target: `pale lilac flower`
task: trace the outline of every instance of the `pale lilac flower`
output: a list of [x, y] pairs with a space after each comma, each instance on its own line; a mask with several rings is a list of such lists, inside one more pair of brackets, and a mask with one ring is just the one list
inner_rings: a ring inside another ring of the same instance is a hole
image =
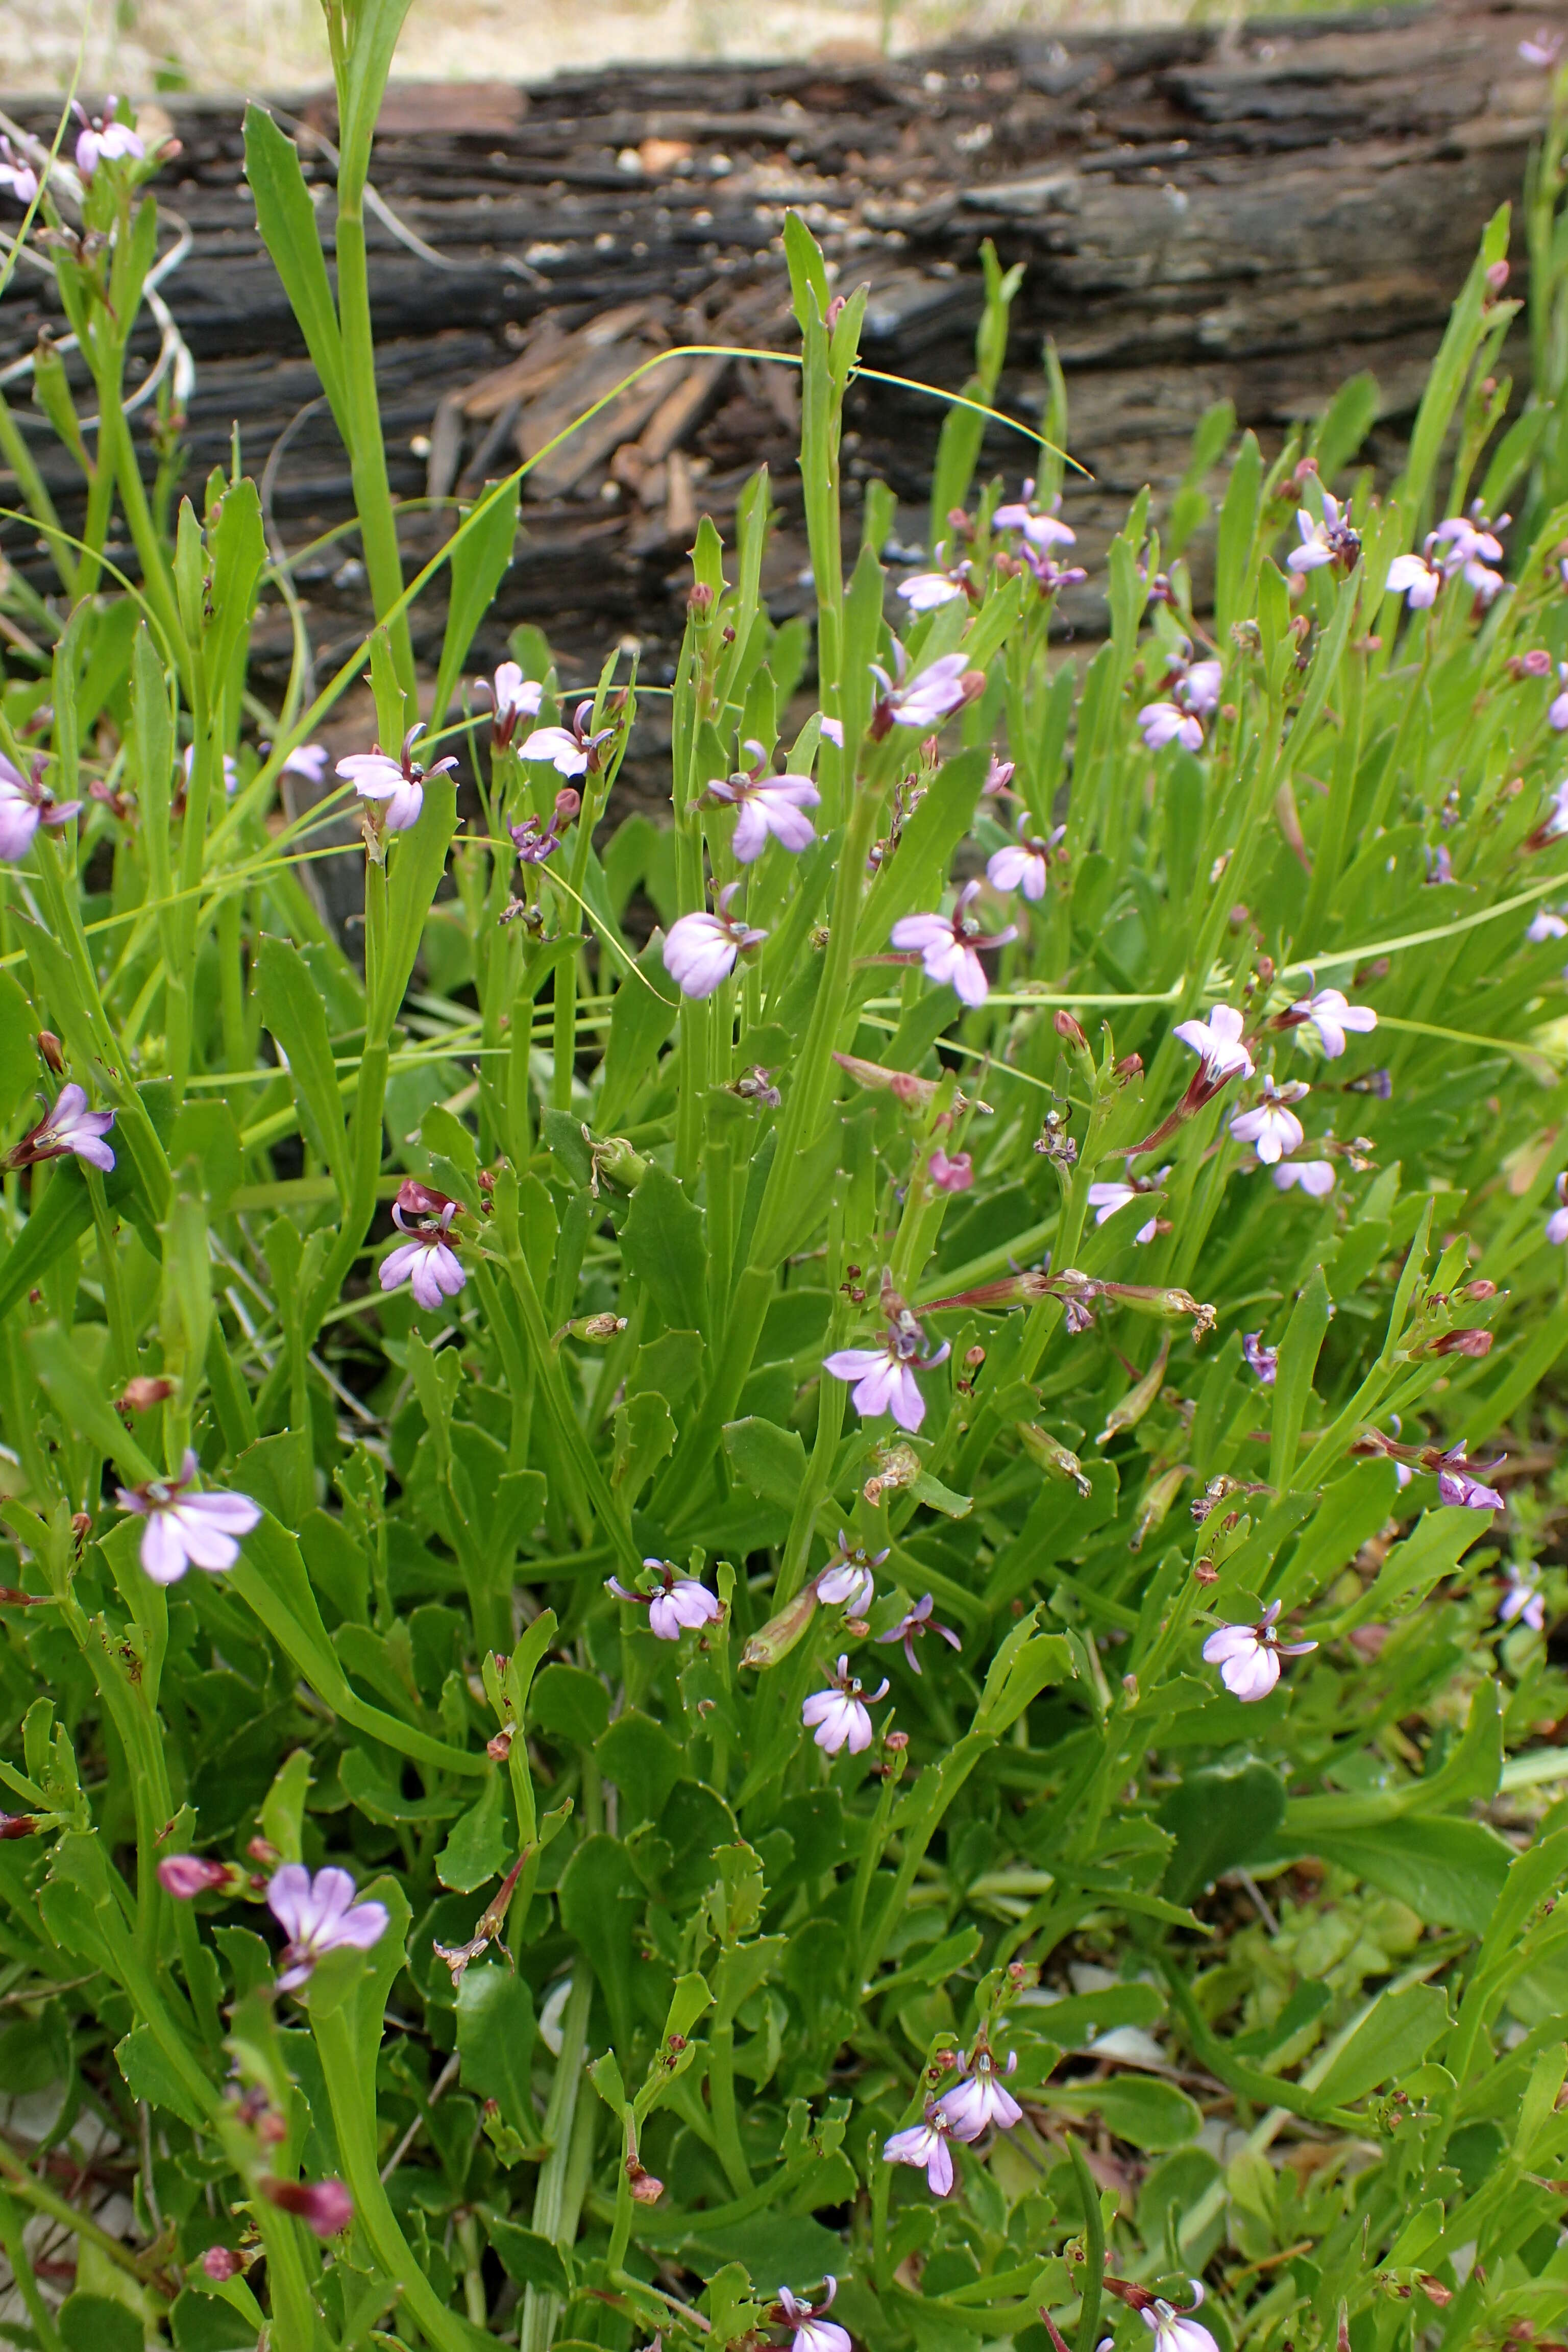
[[1269, 1603], [1257, 1624], [1226, 1625], [1205, 1641], [1202, 1655], [1206, 1663], [1220, 1665], [1222, 1684], [1243, 1703], [1259, 1700], [1269, 1695], [1280, 1676], [1280, 1657], [1304, 1654], [1319, 1646], [1314, 1641], [1281, 1644], [1274, 1629], [1282, 1605], [1277, 1601]]
[[885, 1563], [890, 1553], [887, 1549], [874, 1555], [854, 1543], [842, 1527], [838, 1532], [838, 1551], [816, 1580], [815, 1589], [818, 1601], [829, 1606], [842, 1606], [849, 1616], [862, 1617], [875, 1598], [875, 1570]]
[[1429, 561], [1426, 552], [1412, 552], [1395, 557], [1390, 565], [1385, 583], [1385, 593], [1403, 594], [1410, 610], [1431, 607], [1444, 582], [1445, 572]]
[[1466, 1444], [1463, 1441], [1436, 1458], [1433, 1466], [1436, 1469], [1439, 1498], [1446, 1505], [1495, 1512], [1505, 1508], [1505, 1499], [1499, 1491], [1484, 1484], [1475, 1472], [1495, 1470], [1506, 1457], [1500, 1454], [1489, 1463], [1471, 1465], [1466, 1459]]
[[975, 696], [984, 683], [984, 674], [970, 669], [964, 654], [957, 652], [940, 657], [895, 695], [891, 713], [896, 723], [927, 731], [940, 726], [946, 719]]
[[1568, 730], [1568, 663], [1559, 663], [1558, 669], [1560, 689], [1549, 707], [1547, 715], [1549, 725], [1556, 731]]
[[925, 2170], [931, 2193], [942, 2198], [951, 2192], [953, 2182], [953, 2168], [949, 2141], [951, 2127], [939, 2105], [927, 2101], [924, 2122], [892, 2135], [884, 2145], [884, 2160], [892, 2164], [902, 2164]]
[[866, 1696], [859, 1680], [848, 1674], [847, 1656], [839, 1656], [837, 1675], [827, 1688], [806, 1697], [802, 1707], [802, 1726], [815, 1730], [815, 1743], [829, 1755], [836, 1755], [847, 1747], [852, 1755], [861, 1753], [871, 1745], [873, 1731], [868, 1707], [885, 1696], [890, 1685], [885, 1678], [878, 1690]]
[[[1568, 778], [1551, 788], [1550, 796], [1552, 803], [1551, 813], [1526, 841], [1526, 848], [1539, 849], [1568, 832]], [[8, 854], [4, 850], [3, 835], [0, 835], [0, 856]], [[0, 819], [4, 819], [4, 807], [0, 803]]]
[[1034, 503], [1036, 485], [1032, 478], [1024, 482], [1020, 501], [999, 505], [991, 519], [994, 530], [1021, 530], [1033, 547], [1042, 550], [1076, 544], [1076, 533], [1054, 513], [1040, 513]]
[[1310, 1024], [1317, 1032], [1328, 1058], [1340, 1058], [1344, 1054], [1347, 1033], [1368, 1034], [1376, 1029], [1377, 1018], [1373, 1008], [1350, 1004], [1342, 992], [1330, 988], [1316, 992], [1310, 999], [1299, 1001], [1290, 1006], [1285, 1020], [1289, 1025]]
[[1194, 753], [1202, 749], [1205, 738], [1201, 720], [1196, 714], [1184, 710], [1173, 700], [1158, 699], [1146, 705], [1137, 713], [1136, 721], [1149, 751], [1158, 751], [1175, 741]]
[[973, 1170], [971, 1155], [965, 1152], [951, 1157], [938, 1146], [931, 1152], [927, 1165], [927, 1179], [938, 1189], [952, 1194], [963, 1193], [973, 1186]]
[[606, 1588], [619, 1599], [649, 1608], [649, 1629], [659, 1640], [678, 1642], [682, 1631], [716, 1622], [721, 1614], [721, 1603], [698, 1580], [678, 1577], [668, 1563], [656, 1558], [645, 1558], [643, 1565], [661, 1578], [661, 1588], [649, 1595], [623, 1586], [616, 1578], [606, 1579]]
[[1545, 1230], [1545, 1237], [1550, 1244], [1555, 1246], [1568, 1242], [1568, 1171], [1558, 1176], [1555, 1188], [1560, 1205], [1549, 1217]]
[[330, 755], [327, 746], [320, 743], [307, 743], [296, 747], [282, 762], [281, 772], [299, 775], [314, 786], [320, 786], [323, 781]]
[[[960, 2053], [958, 2064], [972, 2069], [968, 2078], [958, 2083], [936, 2103], [952, 2137], [966, 2143], [976, 2140], [992, 2123], [1003, 2129], [1012, 2129], [1022, 2118], [1022, 2108], [998, 2080], [994, 2059], [982, 2042], [967, 2057]], [[1016, 2069], [1016, 2053], [1010, 2054], [1005, 2073], [1010, 2074]]]
[[889, 1411], [900, 1427], [911, 1433], [921, 1428], [926, 1405], [915, 1377], [916, 1368], [931, 1370], [944, 1361], [952, 1349], [945, 1340], [934, 1352], [921, 1355], [925, 1338], [916, 1316], [901, 1306], [889, 1315], [886, 1338], [880, 1349], [841, 1349], [824, 1360], [824, 1369], [836, 1378], [855, 1383], [852, 1399], [856, 1410], [867, 1419]]
[[1538, 944], [1568, 937], [1568, 923], [1558, 912], [1542, 907], [1536, 913], [1527, 929], [1526, 938], [1531, 943]]
[[289, 1939], [281, 1956], [285, 1968], [277, 1981], [279, 1990], [290, 1990], [308, 1980], [320, 1958], [336, 1948], [369, 1949], [380, 1940], [390, 1922], [386, 1907], [378, 1901], [358, 1902], [355, 1883], [345, 1870], [330, 1866], [312, 1875], [301, 1864], [285, 1864], [275, 1872], [268, 1888], [267, 1904]]
[[101, 162], [128, 158], [143, 159], [146, 148], [133, 128], [116, 121], [119, 100], [112, 93], [107, 100], [102, 118], [89, 118], [79, 103], [73, 101], [73, 109], [83, 127], [77, 139], [75, 152], [76, 168], [85, 181], [90, 181]]
[[820, 2305], [816, 2306], [794, 2295], [787, 2286], [779, 2289], [778, 2302], [784, 2322], [793, 2332], [792, 2352], [852, 2352], [851, 2338], [844, 2328], [822, 2316], [834, 2303], [837, 2284], [832, 2275], [824, 2276], [826, 2293]]
[[1273, 1182], [1282, 1192], [1299, 1187], [1311, 1198], [1323, 1198], [1334, 1188], [1335, 1173], [1332, 1162], [1327, 1160], [1283, 1160], [1272, 1170]]
[[[1090, 1185], [1087, 1196], [1088, 1205], [1094, 1209], [1096, 1226], [1101, 1225], [1132, 1202], [1157, 1195], [1169, 1171], [1168, 1167], [1158, 1171], [1152, 1178], [1099, 1182]], [[1153, 1238], [1155, 1220], [1151, 1219], [1133, 1237], [1139, 1243]]]
[[1544, 1594], [1532, 1577], [1521, 1575], [1516, 1566], [1510, 1562], [1507, 1569], [1509, 1585], [1498, 1605], [1497, 1617], [1499, 1622], [1506, 1625], [1517, 1621], [1538, 1634], [1543, 1633], [1545, 1622]]
[[[1477, 507], [1470, 517], [1450, 517], [1440, 522], [1432, 535], [1436, 544], [1448, 546], [1456, 557], [1465, 561], [1479, 557], [1494, 562], [1501, 560], [1504, 550], [1493, 528]], [[1498, 519], [1497, 529], [1505, 528], [1512, 518], [1505, 514]]]
[[548, 761], [562, 775], [570, 778], [599, 771], [601, 746], [614, 738], [618, 731], [615, 725], [591, 732], [593, 703], [586, 699], [579, 704], [569, 726], [552, 726], [534, 730], [521, 744], [519, 757], [524, 761]]
[[844, 730], [841, 719], [822, 713], [819, 717], [819, 731], [822, 738], [842, 751], [844, 744]]
[[1217, 1084], [1234, 1076], [1250, 1078], [1254, 1074], [1253, 1061], [1243, 1041], [1244, 1017], [1237, 1009], [1223, 1003], [1212, 1007], [1206, 1019], [1194, 1019], [1177, 1024], [1173, 1034], [1200, 1056], [1204, 1079]]
[[1202, 2281], [1191, 2280], [1194, 2301], [1184, 2312], [1158, 2297], [1138, 2306], [1140, 2316], [1152, 2332], [1154, 2341], [1150, 2352], [1219, 2352], [1212, 2333], [1190, 2315], [1205, 2299]]
[[916, 614], [936, 609], [967, 594], [972, 564], [966, 560], [955, 566], [952, 572], [929, 572], [913, 574], [903, 581], [897, 590], [898, 596]]
[[259, 1506], [247, 1496], [220, 1490], [192, 1492], [198, 1467], [195, 1451], [186, 1449], [178, 1478], [157, 1478], [134, 1490], [117, 1489], [119, 1507], [146, 1520], [140, 1546], [141, 1565], [153, 1580], [167, 1586], [180, 1580], [192, 1564], [213, 1574], [231, 1569], [240, 1554], [237, 1538], [251, 1531], [263, 1517]]
[[86, 1092], [76, 1083], [68, 1083], [44, 1118], [5, 1155], [5, 1166], [16, 1169], [71, 1154], [107, 1173], [116, 1165], [114, 1151], [104, 1139], [114, 1123], [114, 1111], [88, 1111]]
[[1277, 1376], [1279, 1349], [1264, 1345], [1259, 1333], [1249, 1333], [1243, 1336], [1242, 1351], [1247, 1363], [1262, 1386], [1273, 1386]]
[[[401, 1186], [392, 1210], [394, 1225], [412, 1237], [392, 1249], [379, 1268], [379, 1284], [384, 1293], [408, 1282], [416, 1305], [428, 1312], [438, 1308], [444, 1299], [456, 1297], [465, 1286], [467, 1276], [450, 1240], [450, 1227], [460, 1204], [410, 1178]], [[410, 1224], [405, 1212], [411, 1212], [416, 1221]]]
[[819, 805], [819, 792], [810, 776], [765, 772], [766, 754], [763, 744], [748, 740], [747, 748], [756, 755], [752, 769], [733, 773], [727, 781], [716, 781], [708, 787], [710, 796], [739, 809], [731, 844], [736, 861], [748, 865], [760, 856], [771, 837], [794, 855], [806, 849], [816, 838], [814, 827], [805, 810]]
[[[989, 760], [986, 775], [982, 783], [981, 798], [994, 797], [1006, 793], [1011, 786], [1016, 771], [1016, 762], [1009, 761], [1004, 761], [993, 751]], [[1060, 830], [1065, 833], [1065, 826]]]
[[[183, 806], [191, 783], [195, 762], [195, 743], [184, 746], [181, 761], [183, 781], [176, 814]], [[232, 754], [225, 752], [223, 756], [223, 773], [226, 796], [232, 797], [237, 788], [238, 781], [237, 762]], [[313, 747], [321, 750], [323, 761], [326, 756], [324, 747]]]
[[891, 943], [898, 950], [920, 952], [925, 974], [939, 984], [951, 984], [962, 1002], [973, 1007], [984, 1003], [989, 992], [989, 984], [978, 951], [999, 948], [1017, 936], [1016, 925], [986, 937], [967, 909], [981, 890], [978, 881], [971, 881], [960, 891], [952, 915], [919, 914], [900, 919], [891, 928]]
[[543, 694], [542, 682], [527, 679], [520, 665], [510, 660], [498, 666], [491, 682], [480, 680], [477, 684], [477, 693], [489, 705], [492, 718], [492, 745], [499, 750], [510, 749], [521, 719], [538, 716]]
[[1517, 46], [1517, 54], [1523, 62], [1541, 70], [1551, 70], [1556, 64], [1563, 48], [1563, 36], [1542, 26], [1532, 37], [1521, 40]]
[[1303, 1082], [1291, 1082], [1282, 1088], [1276, 1086], [1272, 1076], [1265, 1076], [1263, 1099], [1253, 1108], [1235, 1114], [1230, 1122], [1230, 1133], [1236, 1140], [1252, 1145], [1259, 1163], [1271, 1166], [1300, 1148], [1305, 1139], [1302, 1125], [1289, 1106], [1308, 1094], [1310, 1087]]
[[1299, 575], [1335, 562], [1349, 570], [1360, 556], [1360, 537], [1349, 521], [1348, 509], [1324, 489], [1322, 518], [1315, 518], [1304, 509], [1297, 510], [1300, 544], [1287, 555], [1287, 568]]
[[458, 768], [457, 757], [450, 754], [427, 770], [413, 756], [413, 746], [426, 729], [418, 723], [405, 736], [399, 759], [374, 748], [367, 754], [352, 754], [336, 762], [336, 775], [353, 783], [357, 795], [384, 807], [383, 823], [387, 833], [398, 833], [411, 829], [417, 822], [423, 808], [423, 784], [430, 777]]
[[80, 811], [80, 800], [59, 803], [43, 781], [46, 761], [41, 753], [35, 756], [29, 776], [24, 776], [4, 755], [0, 753], [0, 862], [16, 863], [25, 856], [39, 826], [59, 829]]
[[1167, 678], [1174, 697], [1183, 709], [1206, 718], [1219, 707], [1223, 680], [1223, 665], [1217, 657], [1206, 657], [1194, 662], [1191, 642], [1184, 636], [1166, 654]]
[[37, 172], [13, 150], [8, 138], [0, 135], [0, 188], [6, 189], [24, 208], [32, 204], [37, 194], [40, 184]]
[[1066, 826], [1058, 826], [1045, 840], [1032, 835], [1030, 812], [1021, 810], [1016, 824], [1020, 839], [994, 853], [987, 861], [986, 876], [993, 887], [1003, 891], [1021, 890], [1025, 898], [1037, 904], [1045, 896], [1052, 854], [1065, 835]]
[[767, 931], [752, 928], [729, 913], [729, 904], [740, 886], [732, 883], [721, 891], [716, 912], [693, 912], [677, 919], [664, 942], [662, 951], [664, 966], [687, 997], [699, 1000], [710, 996], [733, 971], [739, 955], [762, 944]]
[[962, 1639], [951, 1629], [932, 1618], [933, 1596], [927, 1592], [918, 1603], [913, 1604], [900, 1622], [876, 1639], [881, 1644], [901, 1642], [907, 1661], [912, 1672], [918, 1675], [921, 1673], [914, 1645], [916, 1639], [929, 1632], [938, 1634], [956, 1652], [962, 1649]]

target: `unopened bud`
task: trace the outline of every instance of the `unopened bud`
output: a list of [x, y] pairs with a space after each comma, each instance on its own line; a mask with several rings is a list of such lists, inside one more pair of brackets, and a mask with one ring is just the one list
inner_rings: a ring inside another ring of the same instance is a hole
[[554, 804], [554, 814], [557, 820], [563, 824], [575, 819], [581, 810], [581, 795], [574, 788], [565, 787], [557, 793]]
[[222, 2246], [216, 2246], [206, 2250], [201, 2257], [200, 2266], [205, 2275], [216, 2284], [226, 2283], [239, 2274], [246, 2268], [243, 2259], [237, 2252]]
[[1086, 1034], [1069, 1011], [1062, 1007], [1056, 1012], [1054, 1024], [1057, 1034], [1076, 1050], [1089, 1052]]
[[966, 1350], [963, 1360], [965, 1366], [972, 1370], [977, 1370], [985, 1360], [985, 1349], [978, 1344]]
[[1136, 1703], [1139, 1696], [1139, 1685], [1135, 1673], [1128, 1672], [1121, 1677], [1121, 1685], [1124, 1693], [1131, 1701]]
[[886, 1734], [882, 1744], [887, 1750], [898, 1754], [903, 1753], [909, 1747], [909, 1734], [900, 1730], [893, 1730]]
[[1479, 1277], [1458, 1287], [1455, 1294], [1456, 1297], [1476, 1303], [1483, 1303], [1497, 1295], [1498, 1286], [1489, 1278]]
[[638, 2161], [633, 2159], [627, 2162], [626, 2169], [631, 2196], [637, 2203], [646, 2206], [652, 2206], [658, 2202], [664, 2193], [664, 2183], [647, 2171]]
[[1195, 1563], [1194, 1570], [1194, 1580], [1205, 1586], [1210, 1586], [1219, 1581], [1219, 1571], [1208, 1559], [1203, 1558]]
[[37, 1817], [25, 1814], [13, 1815], [0, 1812], [0, 1842], [9, 1842], [27, 1837], [35, 1833], [38, 1826]]
[[143, 1413], [175, 1394], [174, 1383], [162, 1377], [137, 1375], [128, 1381], [119, 1402], [121, 1408], [136, 1413]]
[[1492, 1347], [1494, 1334], [1485, 1329], [1472, 1328], [1451, 1331], [1434, 1339], [1427, 1351], [1434, 1357], [1457, 1356], [1471, 1360], [1485, 1358]]
[[247, 1850], [249, 1858], [265, 1866], [274, 1866], [281, 1862], [282, 1857], [278, 1848], [264, 1837], [258, 1835], [249, 1841]]
[[1488, 267], [1484, 274], [1486, 286], [1491, 294], [1498, 295], [1503, 291], [1510, 279], [1510, 265], [1507, 259], [1500, 259]]
[[1119, 1059], [1112, 1066], [1112, 1076], [1124, 1084], [1143, 1074], [1144, 1066], [1142, 1055], [1134, 1051]]
[[180, 1855], [163, 1858], [156, 1865], [156, 1875], [164, 1891], [177, 1900], [191, 1899], [199, 1895], [226, 1889], [240, 1874], [228, 1864], [189, 1855]]
[[70, 1524], [74, 1548], [76, 1555], [79, 1560], [84, 1545], [93, 1530], [91, 1515], [84, 1510], [73, 1514]]
[[256, 2183], [262, 2195], [276, 2207], [299, 2218], [319, 2237], [325, 2239], [336, 2236], [348, 2227], [353, 2217], [353, 2201], [343, 2183], [333, 2179], [313, 2184], [282, 2180], [265, 2176]]
[[694, 583], [688, 592], [687, 600], [688, 612], [694, 616], [703, 616], [711, 610], [714, 601], [714, 592], [708, 584], [700, 582]]
[[58, 1037], [52, 1032], [42, 1030], [37, 1034], [36, 1042], [37, 1049], [47, 1066], [57, 1074], [63, 1073], [65, 1066], [64, 1049]]
[[516, 1726], [507, 1725], [487, 1742], [487, 1755], [493, 1760], [500, 1762], [508, 1759], [516, 1733]]

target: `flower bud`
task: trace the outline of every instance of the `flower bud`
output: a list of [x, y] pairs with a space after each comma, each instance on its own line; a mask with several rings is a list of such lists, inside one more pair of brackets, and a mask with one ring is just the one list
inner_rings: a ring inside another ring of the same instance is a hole
[[0, 1842], [8, 1842], [21, 1839], [36, 1833], [38, 1826], [38, 1817], [22, 1814], [13, 1815], [0, 1812]]
[[626, 2168], [631, 2196], [636, 2202], [645, 2206], [656, 2205], [664, 2193], [664, 2183], [646, 2170], [639, 2161], [635, 2158], [628, 2160]]
[[52, 1032], [41, 1030], [36, 1037], [37, 1049], [48, 1068], [57, 1074], [62, 1074], [66, 1066], [64, 1050], [59, 1038]]
[[1508, 284], [1510, 277], [1510, 263], [1505, 259], [1500, 259], [1488, 266], [1484, 274], [1487, 289], [1494, 296], [1500, 295]]
[[486, 1753], [491, 1759], [499, 1762], [507, 1760], [516, 1734], [516, 1726], [507, 1725], [487, 1742]]
[[1450, 1331], [1434, 1339], [1427, 1351], [1434, 1357], [1457, 1356], [1471, 1360], [1485, 1358], [1493, 1345], [1493, 1333], [1479, 1328]]
[[137, 1413], [145, 1412], [174, 1394], [174, 1382], [161, 1377], [137, 1375], [128, 1381], [119, 1402], [122, 1409]]
[[689, 614], [697, 618], [704, 616], [711, 610], [714, 601], [714, 592], [708, 584], [700, 582], [694, 583], [687, 594], [687, 607]]
[[70, 1524], [74, 1548], [77, 1559], [80, 1559], [85, 1544], [92, 1531], [92, 1516], [84, 1510], [73, 1513]]
[[336, 2236], [348, 2227], [353, 2217], [353, 2201], [345, 2185], [334, 2179], [313, 2184], [282, 2180], [265, 2176], [257, 2184], [262, 2195], [277, 2208], [303, 2221], [315, 2235], [325, 2240]]
[[1458, 1287], [1454, 1295], [1457, 1298], [1477, 1303], [1483, 1303], [1497, 1295], [1498, 1286], [1489, 1278], [1479, 1277]]
[[554, 804], [554, 817], [559, 824], [568, 823], [575, 819], [581, 809], [581, 794], [573, 787], [565, 787], [557, 793]]
[[214, 1893], [228, 1888], [237, 1874], [228, 1864], [189, 1855], [165, 1857], [157, 1864], [156, 1872], [159, 1882], [166, 1893], [176, 1899], [186, 1900], [202, 1894]]
[[1055, 1014], [1054, 1025], [1058, 1035], [1076, 1050], [1088, 1053], [1088, 1038], [1081, 1027], [1069, 1011], [1061, 1007]]
[[243, 2258], [238, 2252], [222, 2246], [210, 2247], [202, 2256], [200, 2266], [205, 2276], [214, 2283], [222, 2284], [239, 2274], [245, 2268]]

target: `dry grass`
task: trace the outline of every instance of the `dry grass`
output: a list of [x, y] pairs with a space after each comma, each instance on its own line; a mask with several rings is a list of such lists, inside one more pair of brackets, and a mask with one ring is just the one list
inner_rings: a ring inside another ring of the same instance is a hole
[[[1027, 25], [1044, 31], [1065, 21], [1146, 23], [1184, 12], [1173, 0], [774, 0], [763, 10], [749, 0], [414, 0], [399, 55], [399, 75], [410, 79], [535, 80], [555, 70], [618, 61], [798, 57], [822, 52], [875, 52], [886, 37], [898, 49], [924, 45], [953, 33]], [[0, 87], [15, 91], [67, 88], [80, 63], [80, 87], [92, 91], [116, 87], [141, 95], [161, 85], [205, 90], [297, 89], [322, 82], [328, 71], [318, 0], [16, 0], [0, 9]]]

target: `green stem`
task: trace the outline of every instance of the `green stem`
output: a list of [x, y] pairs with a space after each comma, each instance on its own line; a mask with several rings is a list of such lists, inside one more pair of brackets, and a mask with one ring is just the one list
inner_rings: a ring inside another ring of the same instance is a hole
[[[538, 2175], [531, 2223], [535, 2233], [559, 2245], [565, 2217], [568, 2176], [584, 2070], [586, 2032], [594, 1980], [586, 1961], [578, 1958], [563, 2019], [561, 2048], [542, 2129], [550, 2151]], [[526, 2291], [518, 2352], [547, 2352], [560, 2307], [556, 2297], [531, 2285]]]
[[724, 2173], [732, 2190], [739, 2196], [747, 2193], [754, 2184], [741, 2143], [734, 2087], [732, 2021], [712, 2025], [709, 2038], [709, 2084], [716, 2147]]
[[351, 436], [352, 481], [375, 617], [387, 623], [397, 676], [405, 696], [414, 697], [417, 684], [407, 613], [401, 606], [404, 586], [395, 519], [387, 473], [376, 383], [363, 203], [363, 183], [348, 189], [340, 178], [336, 234], [337, 290]]

